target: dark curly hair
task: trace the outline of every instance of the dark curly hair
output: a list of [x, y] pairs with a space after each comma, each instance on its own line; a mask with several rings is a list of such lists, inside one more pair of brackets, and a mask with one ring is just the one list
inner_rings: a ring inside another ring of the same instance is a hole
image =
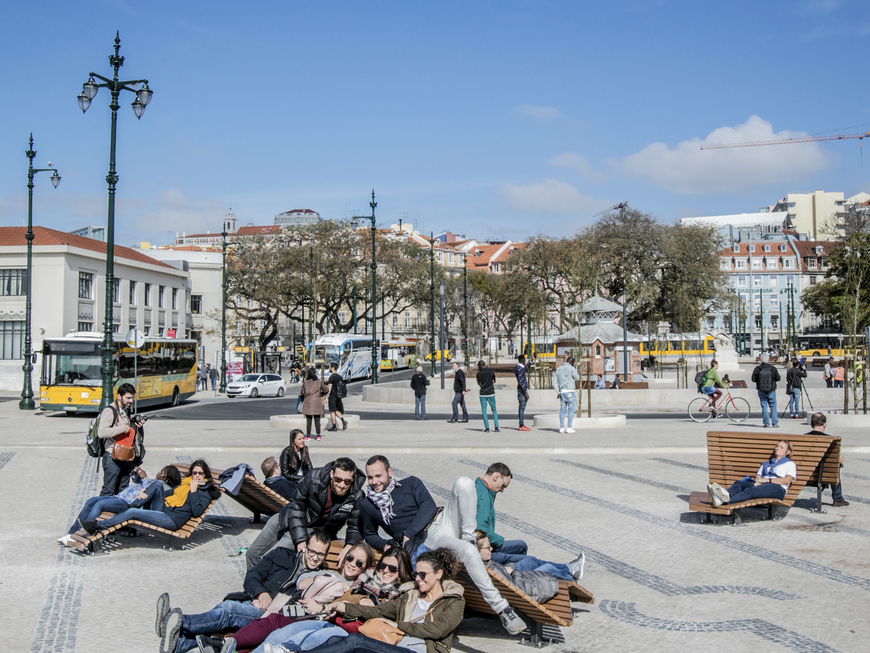
[[459, 571], [460, 563], [456, 555], [453, 550], [446, 547], [442, 547], [431, 551], [426, 551], [417, 558], [417, 563], [426, 562], [430, 564], [435, 572], [439, 571], [443, 571], [442, 581], [454, 578]]

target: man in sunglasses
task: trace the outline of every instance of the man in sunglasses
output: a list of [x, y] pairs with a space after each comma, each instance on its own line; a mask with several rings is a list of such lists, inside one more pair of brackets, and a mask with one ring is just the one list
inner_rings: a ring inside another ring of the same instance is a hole
[[337, 539], [338, 532], [346, 523], [345, 544], [339, 559], [339, 564], [351, 547], [362, 539], [359, 527], [359, 504], [365, 496], [364, 490], [366, 478], [350, 458], [342, 457], [323, 467], [311, 470], [297, 485], [296, 491], [278, 514], [270, 518], [266, 525], [246, 552], [247, 569], [251, 569], [266, 553], [276, 547], [283, 547], [300, 551], [304, 549], [307, 538], [312, 529], [322, 529], [333, 539]]
[[228, 594], [224, 600], [208, 612], [187, 616], [178, 608], [170, 609], [169, 596], [166, 592], [158, 598], [156, 625], [157, 634], [161, 637], [161, 653], [167, 653], [188, 651], [199, 648], [195, 637], [228, 630], [236, 631], [262, 616], [274, 598], [280, 594], [291, 594], [300, 576], [307, 572], [321, 569], [324, 565], [331, 541], [329, 536], [322, 530], [314, 530], [299, 551], [278, 547], [264, 556], [245, 576], [242, 592]]

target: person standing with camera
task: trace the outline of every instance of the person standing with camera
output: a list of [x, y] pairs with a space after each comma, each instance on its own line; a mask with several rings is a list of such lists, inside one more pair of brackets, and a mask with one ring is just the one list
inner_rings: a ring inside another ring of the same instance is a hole
[[136, 464], [135, 442], [137, 433], [143, 437], [144, 418], [139, 417], [134, 421], [130, 415], [136, 390], [132, 384], [125, 383], [118, 387], [115, 401], [108, 405], [100, 414], [97, 435], [104, 443], [104, 452], [102, 456], [102, 463], [104, 471], [103, 484], [99, 496], [113, 496], [126, 487]]
[[807, 377], [806, 367], [799, 360], [795, 359], [792, 363], [792, 367], [788, 369], [786, 376], [787, 386], [786, 391], [789, 396], [789, 412], [791, 418], [796, 419], [800, 417], [800, 403], [803, 379]]

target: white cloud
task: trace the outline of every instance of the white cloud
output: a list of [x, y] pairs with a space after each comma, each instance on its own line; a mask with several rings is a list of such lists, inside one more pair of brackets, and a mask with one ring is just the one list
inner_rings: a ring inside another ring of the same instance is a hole
[[555, 167], [566, 167], [576, 170], [581, 176], [585, 180], [592, 183], [602, 183], [606, 182], [606, 178], [604, 174], [594, 169], [590, 163], [583, 157], [575, 153], [567, 153], [551, 158], [548, 165]]
[[558, 180], [550, 179], [544, 181], [525, 185], [506, 184], [496, 189], [497, 193], [506, 199], [511, 209], [518, 212], [529, 212], [559, 214], [585, 214], [599, 210], [607, 205], [607, 201], [597, 200], [581, 193], [576, 187]]
[[559, 117], [562, 115], [561, 111], [553, 107], [549, 107], [529, 104], [524, 104], [516, 107], [513, 112], [517, 113], [527, 115], [540, 119], [551, 119]]
[[773, 183], [798, 182], [829, 166], [832, 162], [816, 143], [746, 147], [729, 149], [701, 150], [701, 145], [741, 143], [806, 137], [807, 133], [787, 131], [774, 132], [771, 124], [757, 116], [751, 116], [746, 123], [732, 127], [722, 127], [715, 130], [702, 140], [696, 137], [680, 143], [673, 148], [664, 143], [654, 143], [636, 153], [615, 162], [630, 176], [645, 179], [680, 194], [741, 193]]
[[222, 221], [227, 209], [223, 202], [209, 198], [197, 200], [193, 200], [177, 189], [167, 189], [160, 194], [155, 205], [145, 206], [132, 217], [129, 231], [159, 235], [169, 232], [203, 233], [207, 231], [218, 232], [222, 226]]

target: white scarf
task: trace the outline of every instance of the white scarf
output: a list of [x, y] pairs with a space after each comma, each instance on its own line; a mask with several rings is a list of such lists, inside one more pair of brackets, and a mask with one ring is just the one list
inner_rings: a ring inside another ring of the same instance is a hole
[[395, 516], [393, 509], [393, 499], [391, 494], [394, 489], [401, 486], [395, 477], [391, 477], [390, 482], [384, 490], [380, 492], [376, 492], [366, 483], [366, 494], [369, 499], [380, 511], [385, 524], [389, 526], [391, 518]]

